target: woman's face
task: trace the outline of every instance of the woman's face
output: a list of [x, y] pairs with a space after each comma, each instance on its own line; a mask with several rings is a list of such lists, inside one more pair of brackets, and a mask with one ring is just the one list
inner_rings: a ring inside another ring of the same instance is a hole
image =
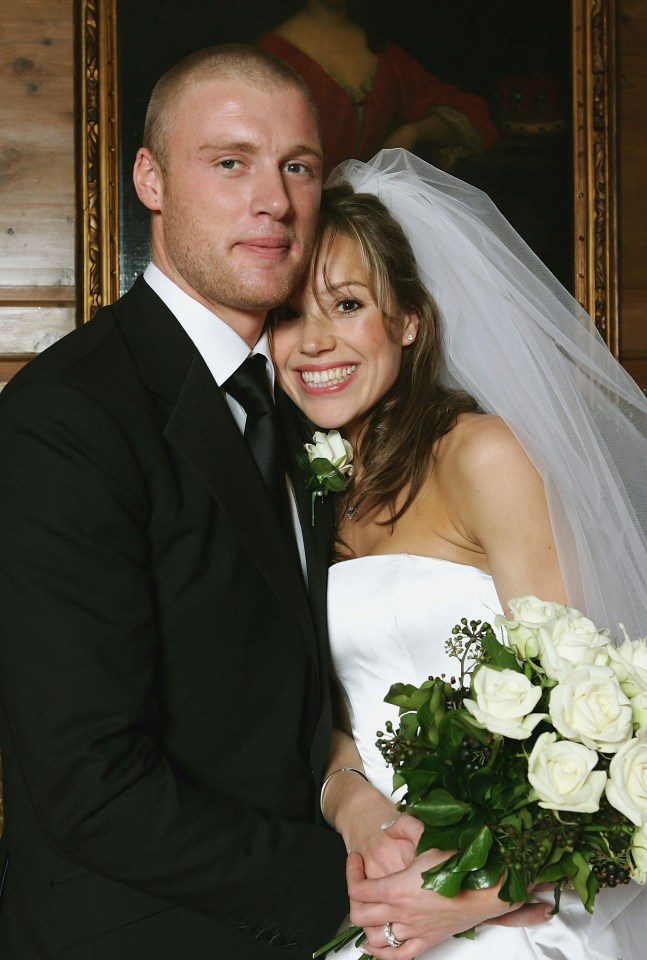
[[387, 322], [371, 295], [367, 276], [355, 241], [339, 234], [326, 258], [326, 264], [319, 267], [314, 280], [314, 291], [307, 283], [290, 298], [275, 324], [272, 335], [272, 354], [282, 388], [317, 426], [328, 429], [345, 427], [344, 434], [353, 439], [367, 414], [395, 383], [400, 369], [403, 348], [415, 340], [419, 318], [415, 312]]

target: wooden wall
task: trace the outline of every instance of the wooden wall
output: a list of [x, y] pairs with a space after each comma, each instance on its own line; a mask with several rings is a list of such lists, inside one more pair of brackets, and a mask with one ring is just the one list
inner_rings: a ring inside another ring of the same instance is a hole
[[2, 0], [0, 31], [0, 381], [8, 379], [20, 363], [20, 355], [39, 352], [74, 325], [74, 186], [73, 55], [72, 0]]

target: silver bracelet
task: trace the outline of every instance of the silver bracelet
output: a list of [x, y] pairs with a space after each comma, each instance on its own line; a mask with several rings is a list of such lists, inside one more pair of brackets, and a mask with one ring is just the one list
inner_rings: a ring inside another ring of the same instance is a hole
[[343, 766], [345, 767], [338, 768], [331, 772], [325, 779], [322, 785], [320, 795], [320, 809], [325, 821], [326, 820], [323, 808], [324, 795], [327, 788], [332, 779], [339, 774], [345, 772], [353, 772], [359, 774], [364, 780], [368, 782], [368, 779], [364, 773], [364, 772], [354, 767]]

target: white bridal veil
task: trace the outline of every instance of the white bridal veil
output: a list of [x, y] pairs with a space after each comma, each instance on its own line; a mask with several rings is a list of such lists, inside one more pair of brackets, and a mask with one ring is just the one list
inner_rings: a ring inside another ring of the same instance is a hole
[[[383, 150], [371, 162], [347, 161], [334, 168], [327, 185], [346, 181], [357, 191], [377, 195], [404, 228], [416, 255], [420, 276], [438, 305], [442, 317], [447, 383], [467, 390], [485, 411], [501, 415], [518, 438], [544, 481], [556, 543], [570, 604], [586, 613], [600, 627], [608, 627], [616, 638], [622, 622], [633, 640], [647, 633], [647, 398], [609, 353], [588, 315], [531, 250], [484, 193], [402, 150]], [[645, 888], [635, 885], [603, 893], [598, 899], [591, 935], [601, 950], [605, 924], [616, 914], [624, 949], [623, 960], [644, 957], [647, 928], [647, 906], [643, 897], [626, 910], [627, 904]]]
[[647, 398], [609, 352], [588, 315], [530, 249], [484, 193], [401, 149], [382, 150], [371, 162], [347, 161], [334, 168], [327, 185], [343, 180], [357, 191], [377, 195], [401, 224], [412, 245], [422, 279], [438, 305], [442, 319], [448, 382], [469, 391], [485, 411], [498, 414], [509, 424], [544, 480], [569, 602], [616, 635], [621, 621], [632, 638], [647, 635]]

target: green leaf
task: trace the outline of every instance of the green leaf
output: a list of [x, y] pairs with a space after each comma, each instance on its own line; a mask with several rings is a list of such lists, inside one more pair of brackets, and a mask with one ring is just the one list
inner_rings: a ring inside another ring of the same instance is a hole
[[[572, 883], [581, 900], [587, 909], [592, 910], [592, 902], [590, 909], [587, 905], [590, 893], [588, 884], [591, 873], [589, 865], [585, 858], [577, 851], [574, 851], [572, 855], [572, 859], [575, 871], [572, 877]], [[595, 892], [592, 899], [595, 900]]]
[[366, 937], [362, 927], [356, 926], [350, 926], [339, 933], [332, 939], [323, 946], [318, 949], [312, 954], [313, 960], [318, 960], [319, 957], [323, 957], [328, 952], [339, 949], [360, 935], [357, 944], [358, 946], [365, 941]]
[[502, 900], [511, 903], [519, 903], [524, 902], [529, 898], [528, 885], [528, 878], [525, 871], [509, 867], [507, 877], [504, 881], [499, 895]]
[[467, 711], [459, 710], [451, 710], [443, 716], [438, 725], [438, 735], [439, 739], [438, 750], [439, 754], [446, 758], [454, 755], [466, 736], [472, 736], [472, 729], [470, 725], [466, 725], [463, 714], [468, 715]]
[[587, 882], [587, 898], [584, 904], [585, 908], [589, 913], [593, 912], [596, 896], [600, 886], [598, 881], [592, 872], [589, 872], [589, 876]]
[[466, 877], [463, 886], [464, 889], [483, 889], [492, 887], [496, 885], [502, 876], [503, 868], [500, 862], [497, 861], [486, 864], [482, 869], [471, 871]]
[[453, 851], [459, 849], [461, 836], [464, 831], [464, 823], [462, 822], [457, 825], [451, 825], [443, 827], [425, 825], [424, 829], [417, 846], [416, 852], [418, 854], [430, 849], [436, 849], [446, 851]]
[[480, 827], [474, 827], [464, 831], [460, 841], [460, 857], [458, 863], [458, 868], [465, 871], [471, 871], [481, 869], [486, 864], [488, 855], [492, 847], [493, 839], [490, 828], [484, 825]]
[[413, 814], [427, 824], [440, 826], [459, 822], [464, 816], [470, 812], [470, 805], [454, 798], [448, 791], [441, 789], [431, 790], [426, 799], [418, 802], [411, 807]]
[[513, 652], [499, 641], [493, 631], [491, 630], [485, 632], [481, 639], [483, 649], [490, 659], [490, 665], [500, 669], [509, 669], [519, 672], [523, 672], [523, 668], [518, 662]]
[[[437, 784], [442, 783], [443, 776], [447, 769], [446, 763], [439, 759], [429, 758], [430, 762], [412, 769], [400, 768], [398, 772], [408, 788], [407, 798], [409, 807], [417, 806], [422, 800]], [[413, 816], [420, 816], [414, 812]]]
[[411, 684], [400, 683], [396, 683], [392, 685], [384, 699], [386, 702], [408, 710], [417, 711], [421, 704], [429, 698], [430, 694], [429, 689], [435, 681], [425, 681], [419, 688]]
[[[465, 871], [459, 871], [454, 868], [444, 869], [435, 869], [423, 872], [422, 876], [423, 880], [423, 888], [432, 890], [441, 895], [450, 898], [455, 896], [460, 890], [465, 875]], [[451, 863], [450, 859], [447, 864]]]

